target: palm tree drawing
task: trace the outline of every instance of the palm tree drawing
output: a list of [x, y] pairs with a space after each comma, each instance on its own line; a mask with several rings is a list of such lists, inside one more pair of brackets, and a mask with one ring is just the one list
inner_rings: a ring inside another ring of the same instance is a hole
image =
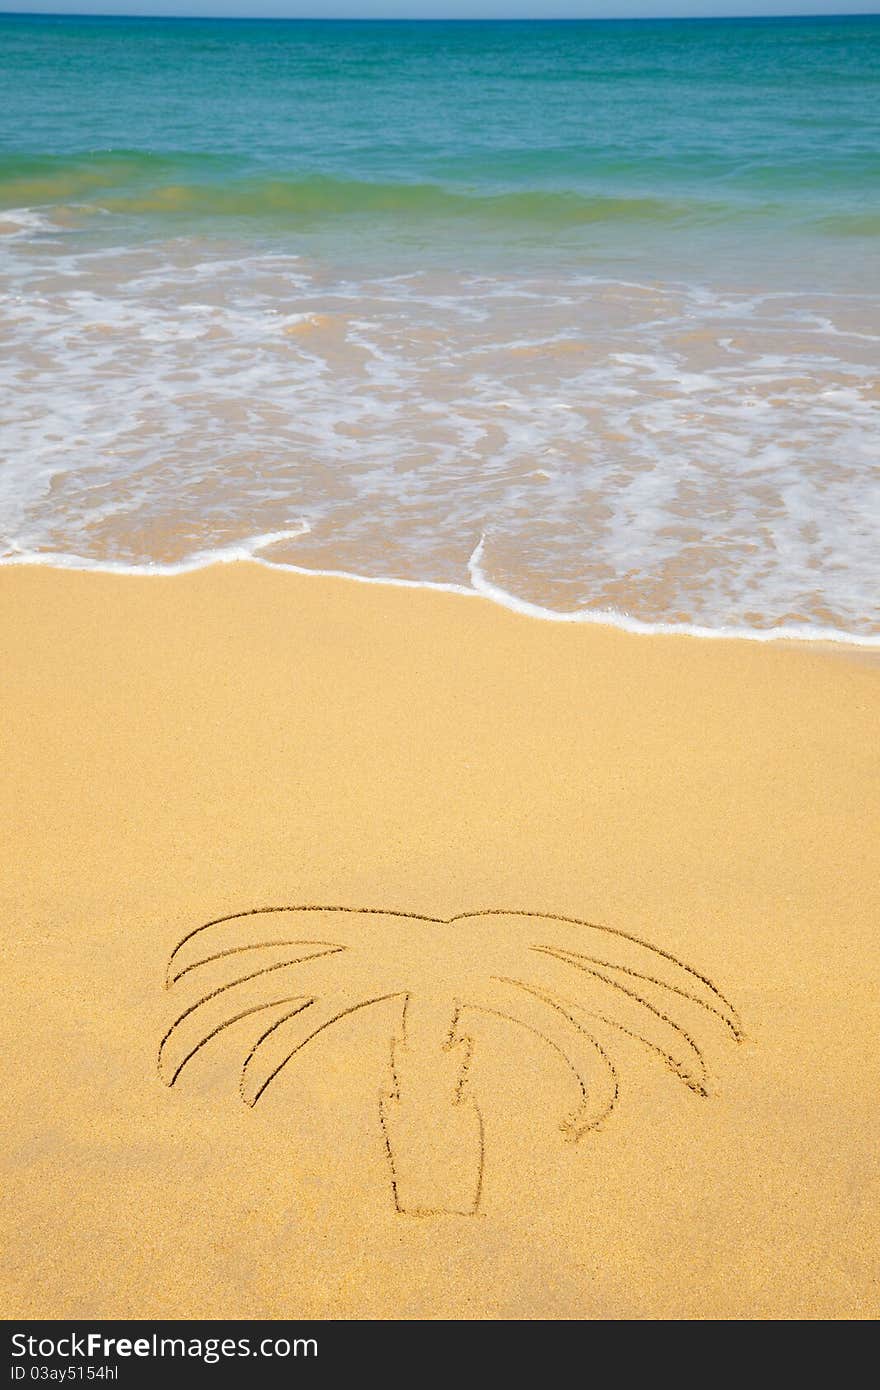
[[479, 1208], [483, 1183], [484, 1145], [482, 1113], [468, 1083], [475, 1030], [506, 1022], [532, 1033], [571, 1077], [572, 1107], [559, 1121], [566, 1137], [575, 1142], [601, 1125], [619, 1101], [616, 1044], [627, 1038], [656, 1058], [696, 1095], [708, 1095], [708, 1074], [699, 1030], [713, 1025], [738, 1041], [743, 1032], [736, 1010], [707, 977], [668, 952], [624, 931], [557, 914], [496, 909], [460, 913], [448, 919], [378, 908], [293, 906], [249, 909], [207, 922], [183, 937], [170, 956], [166, 988], [189, 986], [196, 997], [173, 1021], [160, 1042], [157, 1068], [170, 1087], [213, 1041], [232, 1028], [243, 1041], [239, 1086], [242, 1100], [252, 1108], [305, 1047], [338, 1022], [367, 1009], [384, 1008], [391, 1023], [389, 1071], [377, 1106], [396, 1209], [410, 1214], [473, 1213]]

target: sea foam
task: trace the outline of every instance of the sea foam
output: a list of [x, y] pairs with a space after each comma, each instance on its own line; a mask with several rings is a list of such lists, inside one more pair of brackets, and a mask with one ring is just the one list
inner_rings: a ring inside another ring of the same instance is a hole
[[13, 236], [0, 245], [0, 266], [13, 289], [0, 296], [0, 326], [10, 348], [0, 368], [7, 399], [0, 495], [0, 553], [6, 563], [44, 562], [159, 574], [233, 558], [471, 592], [553, 621], [614, 621], [635, 630], [829, 638], [873, 643], [877, 636], [878, 403], [876, 389], [880, 336], [872, 332], [877, 301], [861, 295], [754, 293], [592, 276], [427, 272], [345, 276], [299, 258], [189, 238], [142, 247], [81, 247], [62, 233], [51, 246]]

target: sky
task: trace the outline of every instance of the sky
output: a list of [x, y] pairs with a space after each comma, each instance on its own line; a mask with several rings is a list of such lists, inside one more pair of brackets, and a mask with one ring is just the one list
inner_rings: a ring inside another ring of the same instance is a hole
[[250, 0], [143, 0], [0, 0], [0, 9], [27, 13], [80, 14], [149, 14], [171, 16], [354, 18], [606, 18], [750, 15], [874, 14], [880, 10], [880, 0]]

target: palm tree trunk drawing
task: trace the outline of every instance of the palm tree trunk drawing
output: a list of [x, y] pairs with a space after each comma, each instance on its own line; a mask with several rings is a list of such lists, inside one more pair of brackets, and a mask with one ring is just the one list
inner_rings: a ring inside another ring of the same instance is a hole
[[391, 1171], [396, 1210], [414, 1215], [435, 1215], [441, 1213], [473, 1214], [479, 1205], [483, 1168], [483, 1120], [476, 1101], [465, 1089], [472, 1045], [468, 1037], [455, 1037], [455, 1005], [407, 995], [401, 1014], [401, 1029], [391, 1042], [391, 1087], [380, 1096], [380, 1113]]

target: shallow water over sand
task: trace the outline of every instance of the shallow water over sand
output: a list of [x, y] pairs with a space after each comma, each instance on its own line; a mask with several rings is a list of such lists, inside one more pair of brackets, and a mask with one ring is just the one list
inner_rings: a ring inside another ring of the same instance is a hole
[[[10, 402], [4, 428], [3, 555], [66, 554], [94, 564], [174, 565], [282, 532], [258, 551], [263, 561], [463, 586], [483, 578], [515, 599], [565, 613], [613, 611], [648, 622], [763, 629], [802, 624], [869, 635], [876, 588], [875, 540], [878, 335], [871, 332], [874, 301], [820, 295], [726, 292], [675, 284], [645, 285], [582, 276], [509, 278], [439, 272], [346, 279], [293, 257], [219, 254], [196, 240], [137, 249], [35, 254], [27, 242], [3, 247], [17, 290], [0, 301]], [[478, 569], [467, 567], [482, 536]]]

